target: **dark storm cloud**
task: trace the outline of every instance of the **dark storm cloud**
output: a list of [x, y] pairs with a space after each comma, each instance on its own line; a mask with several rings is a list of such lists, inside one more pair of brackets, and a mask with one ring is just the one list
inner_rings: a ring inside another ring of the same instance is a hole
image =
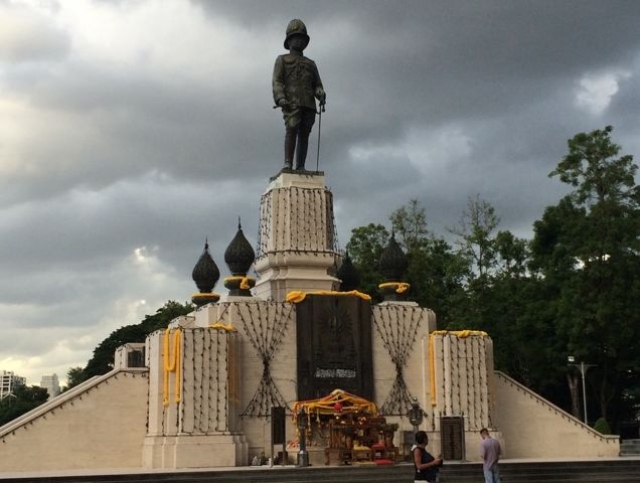
[[[158, 245], [170, 253], [185, 250], [195, 262], [206, 237], [212, 238], [212, 253], [221, 253], [234, 235], [239, 215], [247, 222], [255, 223], [259, 197], [258, 186], [253, 186], [253, 193], [247, 194], [245, 190], [250, 184], [226, 183], [181, 183], [167, 176], [152, 175], [144, 178], [122, 182], [100, 191], [80, 189], [71, 191], [65, 196], [49, 200], [48, 204], [29, 203], [10, 211], [0, 222], [0, 228], [5, 235], [2, 244], [7, 253], [16, 254], [5, 261], [6, 267], [18, 271], [41, 271], [44, 266], [59, 269], [87, 270], [90, 266], [103, 266], [111, 264], [114, 259], [128, 257], [136, 247]], [[173, 254], [169, 258], [172, 263], [181, 260], [180, 256]], [[185, 243], [192, 243], [190, 249]]]
[[[96, 2], [79, 4], [42, 2], [37, 6], [1, 4], [0, 13], [19, 20], [0, 37], [0, 79], [0, 328], [0, 337], [21, 338], [14, 351], [0, 351], [0, 361], [46, 353], [46, 344], [30, 342], [16, 327], [36, 328], [58, 347], [49, 355], [64, 364], [84, 364], [96, 342], [118, 326], [135, 322], [168, 299], [185, 300], [195, 288], [189, 276], [207, 237], [215, 260], [225, 274], [223, 255], [241, 216], [245, 234], [255, 246], [260, 196], [282, 164], [283, 127], [280, 112], [272, 109], [271, 76], [275, 57], [282, 53], [286, 25], [293, 17], [305, 20], [311, 37], [307, 55], [317, 62], [329, 99], [322, 121], [320, 166], [334, 195], [337, 227], [342, 246], [346, 245], [352, 228], [372, 222], [387, 224], [390, 213], [415, 197], [426, 207], [430, 227], [440, 236], [457, 223], [469, 197], [480, 195], [495, 206], [503, 228], [530, 237], [532, 222], [567, 191], [565, 186], [547, 176], [566, 152], [566, 140], [576, 133], [614, 125], [614, 138], [627, 154], [640, 152], [639, 96], [640, 38], [637, 34], [640, 3], [632, 1], [352, 1], [190, 1], [170, 2]], [[307, 166], [315, 170], [318, 122], [313, 132]]]

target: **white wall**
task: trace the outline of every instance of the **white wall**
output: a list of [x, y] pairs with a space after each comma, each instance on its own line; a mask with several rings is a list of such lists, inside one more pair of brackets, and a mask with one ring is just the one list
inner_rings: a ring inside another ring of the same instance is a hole
[[89, 380], [0, 428], [0, 444], [2, 448], [0, 463], [0, 472], [40, 471], [72, 469], [127, 468], [141, 466], [142, 446], [146, 432], [148, 379], [146, 370], [125, 370], [117, 369], [105, 375]]
[[615, 457], [619, 455], [619, 436], [606, 436], [602, 435], [569, 414], [545, 400], [535, 393], [497, 370], [495, 374], [496, 408], [494, 412], [494, 423], [503, 436], [504, 458], [537, 458], [552, 459], [556, 458]]

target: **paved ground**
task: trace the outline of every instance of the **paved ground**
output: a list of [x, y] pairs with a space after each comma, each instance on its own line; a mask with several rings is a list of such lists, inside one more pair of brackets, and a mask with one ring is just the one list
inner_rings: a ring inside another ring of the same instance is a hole
[[[122, 475], [141, 474], [167, 473], [171, 472], [180, 473], [184, 473], [226, 471], [239, 471], [237, 470], [250, 471], [265, 470], [270, 467], [264, 466], [255, 467], [248, 466], [244, 467], [219, 467], [209, 468], [167, 469], [127, 468], [112, 469], [68, 470], [37, 472], [22, 472], [0, 473], [0, 479], [39, 477], [70, 476]], [[504, 459], [500, 461], [503, 463], [528, 463], [551, 462], [569, 462], [586, 461], [593, 462], [594, 458], [564, 458], [552, 459], [547, 458], [543, 459]], [[632, 456], [613, 458], [598, 458], [598, 461], [617, 461], [622, 460], [627, 461], [631, 460], [640, 461], [640, 455], [638, 456]], [[480, 461], [470, 462], [449, 461], [447, 465], [460, 464], [478, 464]], [[283, 467], [277, 466], [273, 468], [281, 468]], [[289, 466], [291, 469], [295, 466]]]

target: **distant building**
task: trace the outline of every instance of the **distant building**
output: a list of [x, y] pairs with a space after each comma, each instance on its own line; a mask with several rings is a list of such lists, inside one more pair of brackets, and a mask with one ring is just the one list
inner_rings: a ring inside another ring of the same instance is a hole
[[42, 376], [40, 384], [41, 387], [47, 389], [50, 398], [55, 397], [60, 394], [60, 387], [58, 377], [55, 373], [51, 375], [46, 375]]
[[11, 371], [6, 371], [2, 370], [0, 373], [0, 399], [2, 399], [10, 394], [12, 394], [17, 386], [22, 386], [26, 385], [26, 378], [19, 376], [15, 374]]

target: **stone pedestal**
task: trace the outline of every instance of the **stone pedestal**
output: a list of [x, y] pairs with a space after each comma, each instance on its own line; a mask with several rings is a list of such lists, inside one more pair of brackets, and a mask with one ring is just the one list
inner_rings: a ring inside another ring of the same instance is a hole
[[247, 464], [247, 443], [241, 435], [183, 435], [160, 437], [146, 437], [143, 449], [144, 466], [148, 468], [199, 468], [243, 466]]
[[193, 317], [173, 323], [169, 332], [158, 331], [147, 338], [147, 351], [149, 355], [149, 412], [148, 431], [143, 450], [143, 466], [150, 468], [188, 468], [244, 465], [247, 461], [247, 446], [240, 426], [239, 409], [240, 375], [238, 369], [238, 340], [235, 332], [209, 327], [195, 327]]
[[270, 184], [261, 201], [261, 209], [258, 251], [255, 267], [260, 277], [256, 285], [256, 295], [265, 300], [283, 301], [289, 291], [310, 291], [332, 290], [337, 288], [338, 281], [333, 275], [336, 269], [337, 255], [334, 226], [332, 194], [324, 185], [324, 176], [320, 173], [308, 174], [280, 173]]
[[433, 414], [436, 424], [435, 430], [440, 430], [437, 416], [465, 416], [465, 429], [477, 433], [482, 428], [492, 428], [492, 413], [494, 401], [493, 386], [493, 351], [492, 342], [486, 333], [475, 331], [437, 331], [430, 336], [429, 349], [430, 407], [426, 412]]

